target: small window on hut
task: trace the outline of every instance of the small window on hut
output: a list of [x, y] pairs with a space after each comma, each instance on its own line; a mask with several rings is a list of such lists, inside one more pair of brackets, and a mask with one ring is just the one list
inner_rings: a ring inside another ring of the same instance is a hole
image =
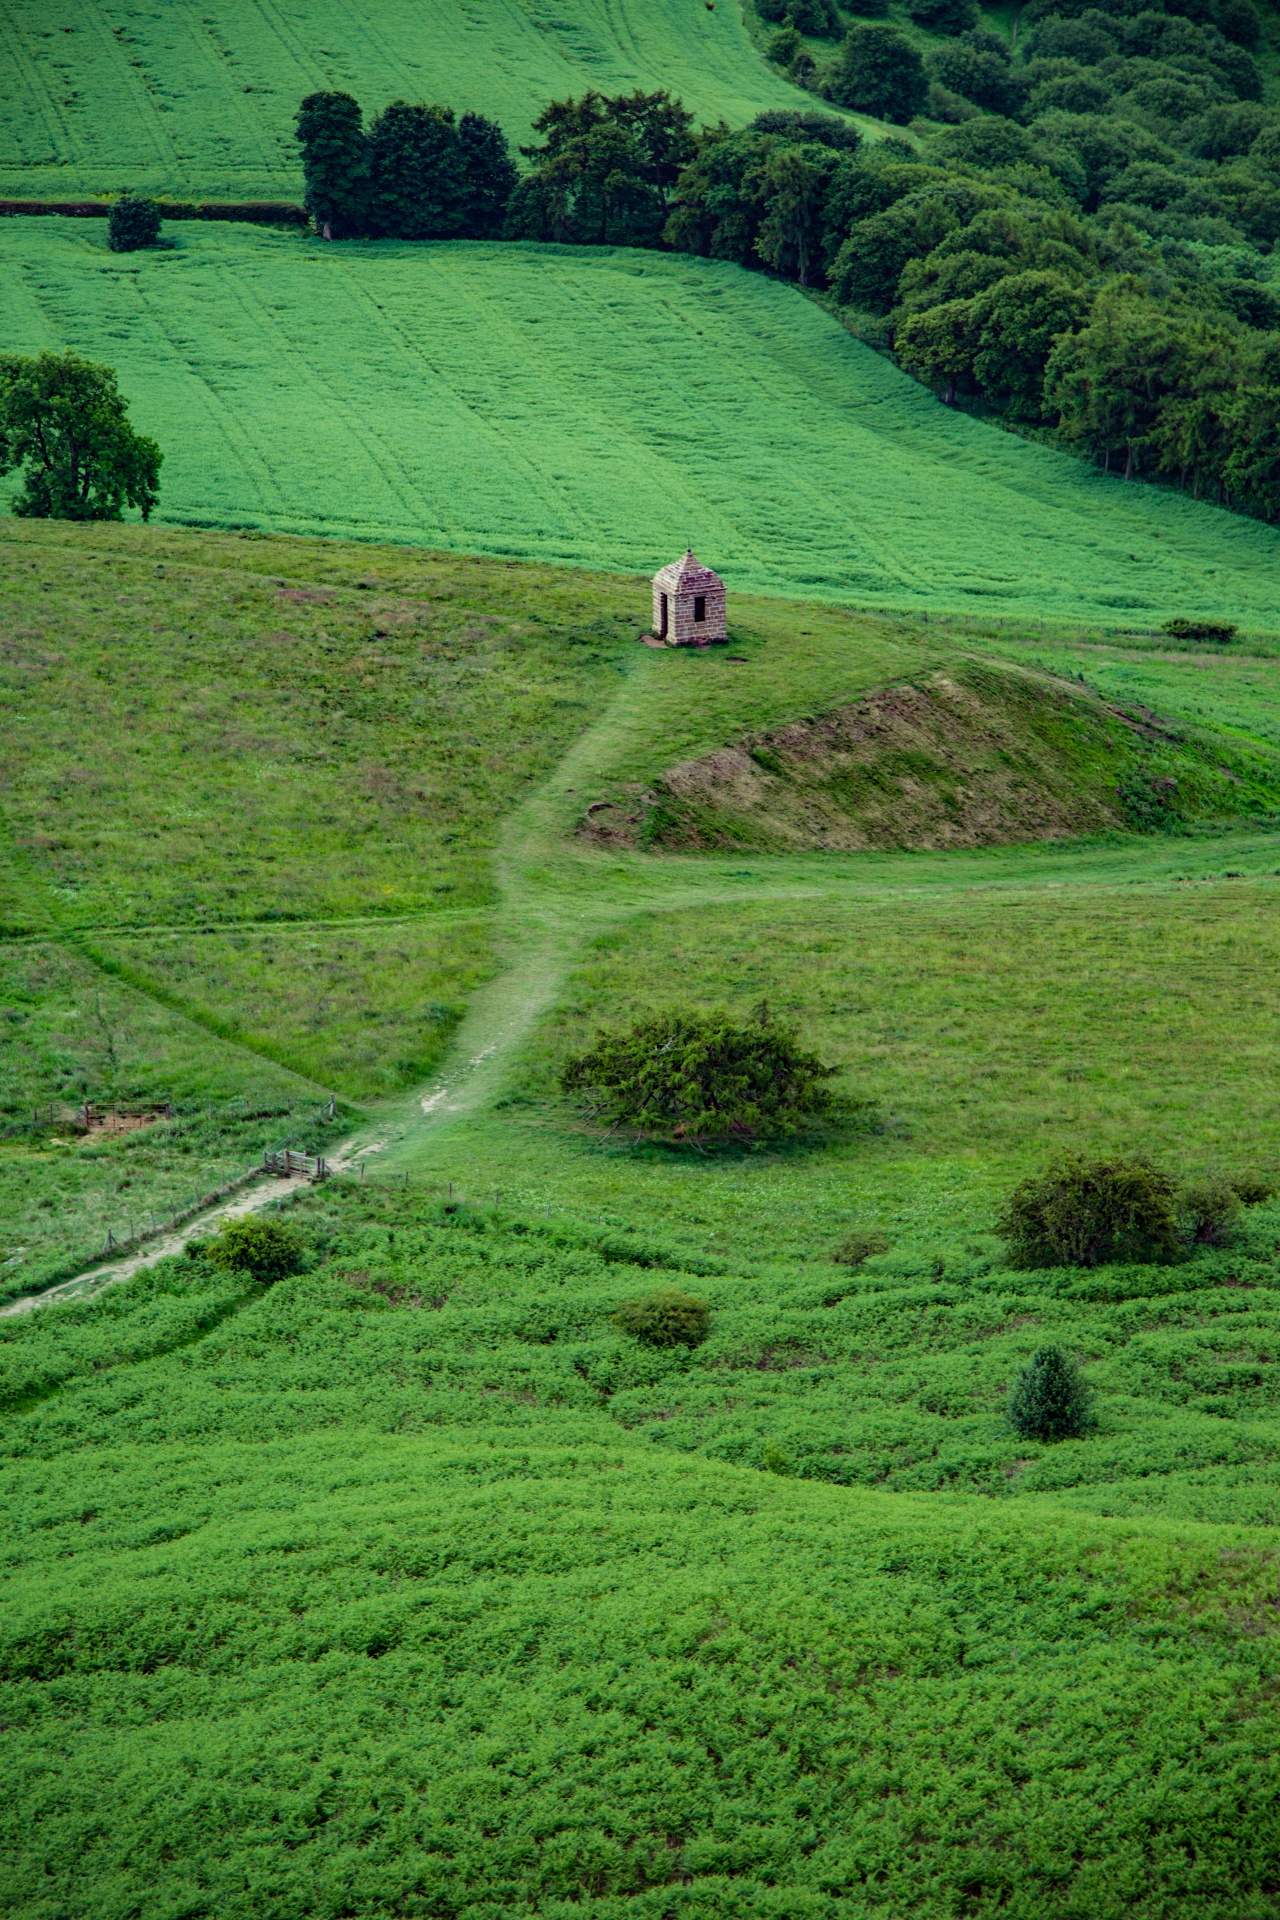
[[694, 612], [693, 617], [695, 623], [704, 623], [706, 616], [706, 601], [705, 596], [699, 595], [694, 597]]

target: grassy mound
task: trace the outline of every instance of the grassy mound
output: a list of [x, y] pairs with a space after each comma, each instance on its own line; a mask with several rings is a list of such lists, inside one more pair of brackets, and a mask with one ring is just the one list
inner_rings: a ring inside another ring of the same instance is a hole
[[210, 18], [194, 0], [141, 8], [114, 0], [55, 5], [51, 13], [14, 9], [0, 51], [0, 196], [57, 198], [129, 188], [176, 198], [299, 199], [302, 181], [291, 126], [299, 99], [315, 89], [351, 90], [371, 109], [397, 98], [440, 100], [499, 119], [514, 141], [529, 139], [531, 118], [546, 101], [585, 91], [671, 88], [704, 121], [743, 124], [763, 108], [807, 103], [753, 50], [736, 5], [685, 5], [679, 0], [561, 0], [554, 10], [528, 8], [515, 0], [487, 0], [484, 6], [394, 4], [355, 14], [338, 0], [321, 0], [302, 15], [234, 0]]
[[939, 405], [929, 392], [852, 337], [795, 289], [722, 263], [645, 253], [474, 244], [341, 246], [247, 228], [180, 230], [174, 253], [109, 256], [95, 222], [0, 221], [0, 332], [19, 351], [63, 343], [115, 363], [139, 428], [159, 437], [166, 453], [160, 511], [168, 520], [396, 540], [452, 550], [648, 572], [693, 541], [736, 596], [753, 591], [835, 601], [1153, 627], [1172, 614], [1232, 620], [1247, 630], [1273, 630], [1280, 531], [1159, 489], [1135, 486]]
[[[1274, 1558], [1266, 1533], [1160, 1517], [1163, 1459], [1222, 1451], [1224, 1423], [1160, 1399], [1151, 1343], [1174, 1342], [1188, 1370], [1266, 1337], [1272, 1271], [1255, 1260], [1248, 1304], [1196, 1264], [1194, 1296], [1089, 1310], [1010, 1277], [922, 1288], [880, 1278], [828, 1308], [813, 1281], [763, 1293], [747, 1276], [696, 1281], [717, 1312], [712, 1340], [692, 1353], [639, 1348], [609, 1324], [638, 1275], [626, 1252], [345, 1191], [306, 1207], [324, 1264], [263, 1294], [186, 1260], [85, 1309], [53, 1310], [4, 1337], [8, 1390], [27, 1401], [6, 1432], [5, 1819], [13, 1901], [36, 1918], [121, 1908], [270, 1916], [357, 1912], [654, 1915], [688, 1904], [707, 1914], [832, 1916], [871, 1905], [923, 1915], [1262, 1916], [1269, 1908]], [[1103, 1440], [1049, 1448], [1015, 1440], [1003, 1425], [998, 1392], [1036, 1338], [1027, 1307], [1102, 1339]], [[1000, 1503], [938, 1493], [905, 1496], [865, 1482], [954, 1483], [965, 1450]], [[1129, 1518], [1100, 1518], [1118, 1453], [1146, 1469]], [[797, 1437], [825, 1416], [833, 1423], [835, 1486]], [[745, 1461], [773, 1434], [772, 1472], [727, 1463], [735, 1426]], [[1071, 1508], [1024, 1489], [1073, 1483], [1102, 1479]], [[887, 1402], [877, 1415], [863, 1355], [881, 1345]], [[914, 1413], [923, 1441], [913, 1474], [896, 1429]]]
[[937, 848], [991, 845], [1022, 839], [1045, 839], [1217, 813], [1274, 812], [1280, 804], [1280, 757], [1268, 782], [1246, 781], [1178, 746], [1178, 735], [1149, 714], [1138, 718], [1112, 709], [1080, 689], [967, 661], [918, 682], [890, 686], [833, 713], [801, 719], [666, 770], [651, 792], [620, 796], [613, 804], [594, 802], [579, 831], [598, 844], [672, 849]]

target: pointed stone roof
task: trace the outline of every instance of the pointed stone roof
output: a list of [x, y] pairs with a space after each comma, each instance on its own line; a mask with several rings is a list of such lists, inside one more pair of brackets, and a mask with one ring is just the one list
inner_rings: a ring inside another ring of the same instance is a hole
[[703, 593], [724, 587], [723, 581], [715, 572], [699, 563], [690, 547], [682, 559], [659, 570], [653, 578], [653, 586], [668, 593]]

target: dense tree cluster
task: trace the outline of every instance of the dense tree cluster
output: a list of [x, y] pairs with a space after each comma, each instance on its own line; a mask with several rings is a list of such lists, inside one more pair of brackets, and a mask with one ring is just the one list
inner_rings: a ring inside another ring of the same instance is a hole
[[1280, 113], [1261, 104], [1262, 80], [1251, 51], [1261, 31], [1250, 0], [1100, 0], [1031, 0], [1021, 15], [1018, 53], [978, 24], [972, 0], [912, 0], [912, 17], [943, 37], [923, 56], [889, 25], [856, 23], [826, 65], [792, 64], [791, 76], [839, 105], [912, 124], [913, 142], [890, 140], [834, 164], [811, 159], [803, 223], [810, 245], [786, 253], [759, 241], [771, 214], [766, 178], [781, 174], [777, 156], [740, 168], [739, 206], [728, 206], [724, 186], [744, 136], [730, 136], [715, 161], [704, 152], [680, 186], [667, 242], [740, 259], [825, 288], [861, 331], [952, 404], [963, 396], [1023, 427], [1047, 429], [1109, 470], [1164, 479], [1274, 519], [1280, 511], [1280, 291], [1271, 284], [1271, 255], [1280, 236]]
[[[910, 126], [910, 135], [863, 143], [849, 122], [827, 108], [763, 113], [747, 129], [701, 129], [670, 94], [586, 95], [544, 108], [520, 178], [493, 123], [445, 108], [392, 104], [365, 133], [356, 101], [339, 94], [310, 96], [299, 115], [310, 212], [326, 233], [433, 237], [468, 234], [571, 243], [666, 247], [734, 261], [812, 287], [949, 404], [971, 403], [1021, 429], [1048, 433], [1117, 474], [1161, 479], [1272, 519], [1280, 516], [1280, 291], [1270, 277], [1280, 226], [1280, 111], [1264, 105], [1254, 47], [1261, 31], [1251, 0], [1100, 0], [1034, 0], [1022, 11], [1017, 52], [979, 24], [974, 0], [909, 0], [911, 17], [936, 37], [927, 53], [882, 19], [887, 0], [834, 8], [824, 0], [766, 0], [773, 56], [823, 101]], [[812, 42], [836, 39], [848, 13], [859, 17], [819, 60]]]
[[469, 111], [457, 118], [452, 107], [392, 101], [365, 131], [360, 105], [348, 93], [314, 93], [302, 101], [295, 125], [302, 151], [306, 207], [317, 229], [330, 239], [357, 237], [408, 239], [483, 238], [498, 235], [518, 173], [499, 125]]

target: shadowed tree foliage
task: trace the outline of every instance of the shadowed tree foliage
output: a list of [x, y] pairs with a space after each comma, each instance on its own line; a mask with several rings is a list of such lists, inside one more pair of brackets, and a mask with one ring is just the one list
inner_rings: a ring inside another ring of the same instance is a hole
[[1074, 1361], [1055, 1346], [1039, 1349], [1020, 1373], [1009, 1398], [1007, 1410], [1010, 1423], [1021, 1438], [1045, 1441], [1081, 1436], [1089, 1428], [1091, 1397]]
[[387, 106], [371, 125], [369, 137], [370, 194], [370, 227], [376, 235], [407, 240], [420, 240], [457, 237], [465, 231], [468, 193], [466, 170], [453, 110], [447, 106], [414, 104], [398, 100]]
[[835, 1094], [826, 1083], [838, 1072], [799, 1046], [795, 1031], [772, 1020], [763, 1006], [755, 1023], [743, 1026], [723, 1013], [653, 1015], [620, 1032], [598, 1034], [595, 1046], [566, 1060], [559, 1080], [564, 1091], [585, 1097], [592, 1118], [633, 1129], [642, 1137], [698, 1146], [786, 1137], [854, 1113], [857, 1104]]
[[305, 206], [317, 230], [328, 240], [362, 234], [368, 223], [369, 151], [358, 102], [345, 92], [315, 92], [302, 100], [295, 122], [296, 136], [302, 149]]
[[12, 505], [15, 515], [70, 520], [119, 520], [126, 504], [148, 518], [158, 499], [158, 475], [163, 456], [156, 442], [131, 428], [113, 368], [68, 355], [45, 352], [32, 358], [0, 354], [0, 475], [23, 467], [24, 486]]
[[464, 176], [463, 230], [470, 237], [483, 238], [497, 236], [501, 231], [507, 205], [518, 179], [518, 172], [501, 127], [495, 122], [475, 113], [464, 112], [458, 123], [458, 141]]
[[123, 193], [112, 205], [108, 219], [108, 247], [113, 252], [125, 252], [155, 247], [159, 239], [161, 223], [160, 209], [154, 200]]

